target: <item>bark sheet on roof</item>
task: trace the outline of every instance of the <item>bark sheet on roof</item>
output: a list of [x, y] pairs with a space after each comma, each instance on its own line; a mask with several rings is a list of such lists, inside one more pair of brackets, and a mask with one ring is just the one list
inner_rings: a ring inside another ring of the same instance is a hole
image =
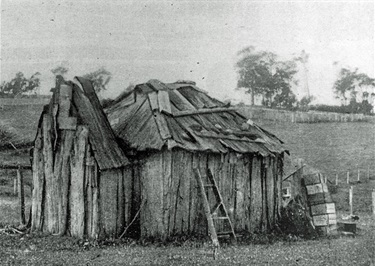
[[130, 163], [124, 153], [117, 143], [115, 135], [112, 130], [109, 122], [104, 112], [103, 111], [98, 98], [90, 81], [76, 76], [76, 80], [80, 83], [73, 84], [73, 98], [72, 96], [73, 105], [76, 110], [80, 120], [81, 124], [86, 125], [89, 130], [89, 140], [92, 146], [95, 158], [101, 170], [124, 167]]
[[[170, 149], [177, 147], [191, 151], [199, 151], [225, 153], [232, 151], [240, 153], [255, 153], [265, 156], [286, 151], [281, 142], [275, 135], [264, 130], [255, 124], [248, 124], [247, 119], [218, 100], [213, 98], [192, 84], [178, 83], [165, 84], [156, 80], [135, 86], [134, 91], [121, 100], [117, 102], [106, 110], [109, 120], [114, 131], [129, 147], [139, 151], [152, 150], [160, 150], [164, 147]], [[191, 114], [178, 116], [179, 111], [191, 112]], [[213, 111], [202, 113], [198, 112], [209, 109]], [[166, 95], [167, 91], [167, 99], [170, 106], [166, 106]], [[157, 97], [158, 93], [163, 93], [162, 97]], [[163, 111], [166, 109], [171, 110], [171, 113]], [[162, 98], [162, 103], [157, 102]]]

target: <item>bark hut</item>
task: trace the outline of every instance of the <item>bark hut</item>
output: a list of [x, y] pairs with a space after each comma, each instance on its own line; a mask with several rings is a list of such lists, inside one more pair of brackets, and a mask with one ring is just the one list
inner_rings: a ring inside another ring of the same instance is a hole
[[[53, 90], [53, 96], [51, 101], [44, 109], [39, 122], [37, 133], [34, 143], [33, 162], [32, 220], [31, 225], [32, 229], [59, 235], [67, 234], [81, 238], [85, 237], [96, 238], [100, 236], [107, 237], [113, 237], [119, 235], [130, 218], [128, 209], [131, 195], [124, 187], [124, 183], [131, 185], [131, 175], [125, 170], [128, 166], [129, 162], [117, 144], [116, 139], [90, 82], [81, 78], [77, 78], [72, 82], [66, 82], [59, 76], [56, 80], [56, 86]], [[108, 205], [104, 203], [110, 198], [112, 203]]]

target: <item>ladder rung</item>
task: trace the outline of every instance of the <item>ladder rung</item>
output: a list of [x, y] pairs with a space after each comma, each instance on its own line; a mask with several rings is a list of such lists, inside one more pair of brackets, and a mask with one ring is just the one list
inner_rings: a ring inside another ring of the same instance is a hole
[[214, 187], [214, 185], [206, 184], [205, 183], [204, 187]]
[[219, 236], [226, 235], [233, 235], [235, 234], [231, 231], [225, 231], [221, 232], [217, 232], [218, 237]]
[[216, 217], [212, 217], [212, 219], [222, 220], [229, 219], [229, 217], [227, 216], [218, 216]]

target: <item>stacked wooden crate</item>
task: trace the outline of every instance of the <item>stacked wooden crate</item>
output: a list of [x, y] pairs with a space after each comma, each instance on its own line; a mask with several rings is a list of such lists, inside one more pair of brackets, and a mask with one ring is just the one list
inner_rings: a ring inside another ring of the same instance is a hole
[[323, 181], [323, 176], [319, 173], [304, 175], [304, 182], [303, 182], [307, 197], [307, 201], [310, 209], [310, 213], [315, 227], [317, 231], [324, 234], [328, 234], [337, 229], [337, 225], [335, 205], [329, 192], [327, 184]]

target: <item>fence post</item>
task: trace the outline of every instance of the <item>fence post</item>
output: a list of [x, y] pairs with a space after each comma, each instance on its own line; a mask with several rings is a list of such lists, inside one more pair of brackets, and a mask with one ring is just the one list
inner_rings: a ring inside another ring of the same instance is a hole
[[17, 177], [14, 177], [13, 192], [14, 196], [18, 195], [17, 194], [18, 187], [17, 184]]
[[360, 170], [358, 166], [358, 172], [357, 181], [360, 181]]
[[375, 189], [373, 189], [372, 194], [372, 210], [374, 216], [375, 214]]
[[338, 186], [338, 174], [336, 171], [335, 180], [335, 185]]
[[352, 185], [349, 189], [349, 198], [350, 212], [351, 217], [353, 214], [353, 187]]
[[368, 164], [367, 174], [367, 178], [369, 181], [370, 177], [370, 167]]
[[24, 196], [24, 192], [23, 179], [21, 171], [21, 167], [20, 166], [17, 170], [18, 191], [18, 196], [20, 212], [19, 211], [20, 217], [20, 223], [22, 224], [26, 224], [25, 213], [25, 207]]
[[347, 175], [347, 184], [351, 183], [350, 182], [350, 173], [348, 170]]

